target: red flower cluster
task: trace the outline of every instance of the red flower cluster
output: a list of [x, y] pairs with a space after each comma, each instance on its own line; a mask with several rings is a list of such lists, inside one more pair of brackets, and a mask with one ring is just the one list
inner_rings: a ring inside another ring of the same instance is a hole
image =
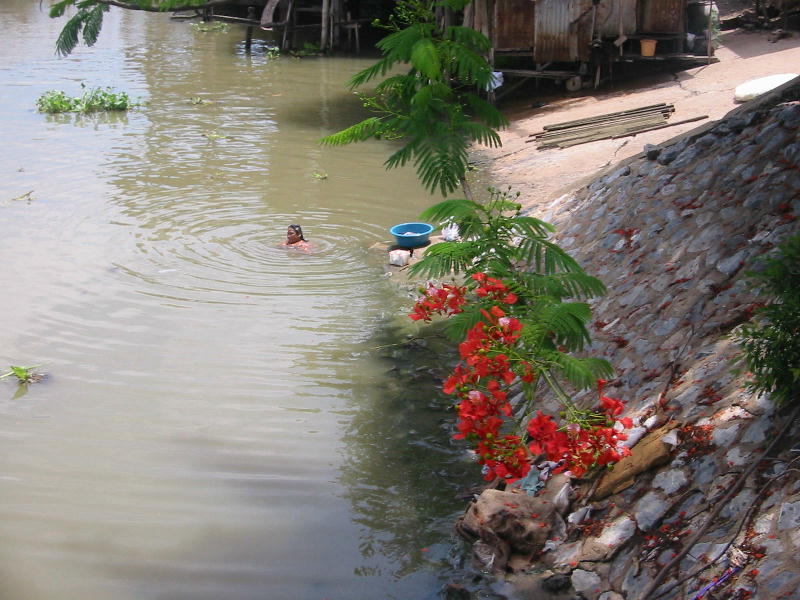
[[488, 276], [483, 273], [476, 273], [471, 277], [481, 285], [474, 291], [478, 297], [483, 299], [487, 299], [491, 301], [497, 301], [506, 304], [513, 304], [517, 302], [517, 297], [514, 293], [509, 291], [508, 287], [499, 280]]
[[544, 454], [548, 460], [561, 464], [552, 472], [568, 470], [575, 476], [579, 477], [595, 466], [605, 466], [615, 463], [630, 454], [630, 450], [622, 444], [628, 437], [622, 430], [633, 426], [630, 418], [615, 420], [616, 416], [624, 409], [623, 403], [619, 400], [603, 396], [602, 391], [606, 381], [598, 380], [601, 406], [604, 413], [596, 413], [586, 422], [601, 423], [592, 425], [571, 423], [564, 428], [559, 428], [550, 416], [538, 411], [536, 416], [529, 421], [528, 432], [533, 440], [528, 447], [533, 454]]
[[413, 320], [419, 320], [430, 321], [432, 314], [437, 314], [450, 315], [462, 312], [461, 308], [466, 302], [465, 293], [467, 288], [446, 284], [438, 288], [432, 285], [423, 291], [423, 297], [417, 300], [413, 308], [413, 312], [408, 316]]
[[494, 303], [488, 309], [481, 309], [484, 319], [471, 328], [459, 348], [461, 362], [443, 384], [443, 392], [459, 397], [457, 433], [453, 436], [458, 439], [470, 439], [476, 442], [478, 462], [484, 466], [484, 478], [489, 481], [499, 476], [508, 482], [526, 476], [530, 469], [530, 457], [520, 436], [500, 435], [500, 429], [506, 418], [513, 416], [506, 389], [519, 377], [528, 382], [533, 381], [533, 371], [528, 362], [510, 359], [509, 353], [517, 343], [522, 327], [520, 320], [508, 316], [498, 304], [514, 304], [518, 298], [501, 281], [478, 273], [472, 278], [480, 284], [475, 293], [480, 297]]
[[478, 443], [477, 449], [478, 455], [482, 458], [481, 462], [485, 465], [484, 478], [489, 482], [497, 477], [511, 482], [526, 476], [531, 469], [530, 458], [520, 437], [513, 435], [507, 435], [496, 439], [483, 440]]
[[[535, 375], [533, 368], [516, 350], [523, 326], [519, 320], [508, 315], [500, 305], [514, 305], [519, 298], [501, 281], [479, 272], [472, 277], [479, 285], [475, 292], [485, 308], [481, 308], [483, 319], [469, 330], [465, 339], [459, 346], [461, 362], [444, 382], [443, 391], [458, 398], [458, 419], [456, 439], [469, 439], [475, 443], [478, 462], [483, 465], [484, 477], [488, 482], [498, 477], [510, 483], [527, 475], [531, 467], [531, 455], [545, 454], [549, 460], [561, 463], [555, 471], [568, 470], [579, 477], [596, 465], [605, 466], [618, 461], [630, 451], [621, 444], [627, 437], [621, 430], [632, 425], [630, 419], [615, 419], [624, 409], [623, 402], [601, 394], [606, 381], [598, 381], [601, 407], [582, 424], [574, 423], [560, 429], [551, 417], [539, 412], [528, 424], [528, 432], [533, 440], [528, 447], [518, 435], [501, 435], [500, 431], [507, 418], [512, 418], [512, 408], [508, 400], [508, 388], [518, 378], [527, 383], [533, 382]], [[430, 285], [409, 316], [415, 320], [429, 320], [433, 313], [449, 315], [459, 313], [466, 302], [465, 288], [447, 285], [437, 288]]]

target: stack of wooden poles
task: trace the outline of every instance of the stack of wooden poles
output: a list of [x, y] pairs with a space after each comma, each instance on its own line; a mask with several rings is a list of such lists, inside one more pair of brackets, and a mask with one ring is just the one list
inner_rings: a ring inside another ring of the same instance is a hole
[[634, 135], [638, 133], [707, 118], [703, 116], [671, 123], [666, 122], [675, 109], [673, 105], [661, 103], [567, 122], [544, 126], [542, 132], [530, 135], [528, 142], [537, 142], [537, 148], [565, 148], [576, 145], [599, 140]]

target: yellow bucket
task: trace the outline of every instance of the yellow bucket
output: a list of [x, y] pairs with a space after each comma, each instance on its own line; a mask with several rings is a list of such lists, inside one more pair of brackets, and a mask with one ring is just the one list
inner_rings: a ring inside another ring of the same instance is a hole
[[641, 55], [645, 57], [650, 57], [654, 56], [657, 40], [649, 39], [640, 39]]

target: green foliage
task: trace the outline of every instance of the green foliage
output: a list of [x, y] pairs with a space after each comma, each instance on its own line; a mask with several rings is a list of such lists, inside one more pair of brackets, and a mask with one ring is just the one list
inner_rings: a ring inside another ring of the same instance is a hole
[[[459, 229], [462, 241], [441, 242], [428, 247], [423, 258], [409, 268], [410, 275], [439, 279], [455, 274], [465, 276], [465, 286], [475, 290], [480, 284], [471, 277], [480, 272], [508, 283], [518, 298], [518, 302], [503, 308], [522, 323], [519, 346], [520, 355], [539, 371], [555, 371], [576, 388], [583, 389], [594, 386], [597, 379], [611, 377], [613, 370], [607, 361], [596, 358], [578, 358], [568, 353], [582, 350], [591, 341], [587, 325], [591, 319], [591, 311], [587, 303], [569, 299], [586, 299], [604, 294], [606, 290], [601, 281], [587, 274], [566, 252], [547, 239], [554, 229], [551, 225], [538, 219], [521, 214], [522, 206], [508, 192], [490, 188], [487, 199], [483, 202], [460, 199], [449, 199], [432, 206], [422, 213], [421, 219], [437, 223], [455, 223]], [[484, 318], [480, 304], [475, 304], [448, 319], [446, 332], [453, 340], [462, 340], [473, 326]]]
[[769, 303], [756, 311], [755, 321], [742, 327], [736, 339], [743, 346], [745, 362], [753, 377], [748, 386], [754, 391], [771, 393], [773, 400], [780, 405], [798, 401], [800, 384], [800, 291], [800, 233], [796, 233], [778, 246], [777, 251], [760, 260], [756, 265], [761, 269], [748, 273], [761, 288], [763, 294], [771, 299]]
[[95, 88], [88, 90], [79, 98], [68, 97], [63, 91], [48, 91], [42, 94], [36, 101], [37, 108], [40, 112], [53, 114], [67, 112], [88, 113], [100, 111], [126, 111], [137, 105], [132, 102], [126, 92], [115, 92], [108, 86], [107, 88]]
[[51, 90], [44, 93], [37, 99], [36, 104], [38, 111], [52, 114], [67, 112], [72, 112], [75, 107], [76, 99], [69, 97], [62, 91]]
[[191, 23], [192, 30], [196, 32], [209, 33], [207, 32], [218, 33], [226, 33], [229, 29], [228, 24], [220, 21], [211, 21], [209, 22], [203, 21]]
[[372, 23], [373, 27], [384, 29], [391, 31], [398, 31], [414, 23], [434, 20], [434, 15], [430, 1], [425, 0], [401, 0], [396, 3], [393, 11], [385, 23], [376, 18]]
[[108, 5], [91, 0], [63, 0], [52, 5], [49, 13], [51, 18], [62, 17], [69, 6], [73, 6], [77, 9], [74, 15], [69, 19], [57, 38], [56, 45], [56, 51], [58, 55], [65, 56], [71, 53], [77, 45], [81, 34], [86, 45], [91, 47], [97, 40], [103, 23], [103, 14], [109, 10]]
[[499, 278], [513, 277], [524, 288], [537, 295], [547, 295], [559, 299], [574, 297], [587, 298], [604, 294], [605, 286], [597, 279], [586, 274], [573, 258], [547, 238], [555, 229], [548, 223], [522, 214], [522, 205], [515, 201], [519, 193], [512, 197], [509, 192], [490, 188], [485, 202], [462, 199], [449, 199], [429, 207], [420, 216], [423, 220], [438, 223], [453, 222], [458, 226], [463, 242], [442, 242], [428, 248], [424, 258], [410, 268], [410, 274], [439, 279], [452, 273], [463, 273], [468, 276], [481, 271]]
[[[109, 2], [105, 0], [60, 0], [51, 5], [49, 13], [50, 18], [59, 18], [65, 15], [68, 8], [75, 7], [75, 13], [67, 22], [58, 36], [56, 43], [56, 53], [61, 56], [68, 56], [78, 44], [81, 33], [86, 46], [92, 46], [97, 40], [102, 27], [103, 14], [109, 10]], [[209, 4], [204, 0], [129, 0], [118, 5], [131, 9], [160, 12], [201, 8]]]
[[[438, 191], [446, 195], [462, 185], [469, 166], [467, 152], [471, 143], [475, 142], [490, 146], [499, 146], [501, 142], [496, 130], [507, 125], [507, 121], [497, 109], [480, 97], [480, 92], [486, 88], [491, 80], [491, 68], [484, 55], [490, 48], [490, 42], [485, 36], [469, 28], [458, 26], [440, 28], [435, 22], [432, 2], [400, 2], [388, 28], [394, 31], [376, 44], [383, 56], [376, 63], [351, 77], [350, 88], [356, 88], [388, 74], [400, 65], [408, 67], [406, 73], [391, 75], [376, 85], [374, 96], [363, 97], [365, 107], [378, 115], [322, 139], [324, 145], [343, 145], [372, 138], [401, 140], [404, 144], [385, 161], [386, 168], [395, 168], [412, 162], [423, 185], [432, 192]], [[450, 8], [463, 7], [466, 3], [454, 0], [446, 3]]]

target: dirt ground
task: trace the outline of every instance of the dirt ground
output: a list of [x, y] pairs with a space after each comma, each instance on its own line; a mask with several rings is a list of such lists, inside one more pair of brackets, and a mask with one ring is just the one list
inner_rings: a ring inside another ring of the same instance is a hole
[[[510, 127], [501, 133], [502, 148], [476, 151], [476, 162], [483, 174], [480, 183], [521, 192], [520, 200], [528, 207], [548, 202], [577, 187], [606, 168], [624, 159], [641, 153], [645, 144], [657, 145], [723, 116], [738, 105], [734, 100], [734, 88], [741, 83], [763, 76], [782, 73], [800, 73], [800, 32], [771, 44], [765, 31], [750, 32], [735, 30], [722, 32], [716, 56], [720, 61], [682, 71], [645, 74], [593, 90], [544, 96], [532, 93], [509, 101], [500, 107], [512, 123]], [[592, 142], [564, 149], [537, 149], [529, 136], [542, 130], [543, 126], [662, 102], [674, 104], [675, 111], [668, 121], [673, 122], [705, 115], [707, 119], [643, 133], [630, 137]]]

